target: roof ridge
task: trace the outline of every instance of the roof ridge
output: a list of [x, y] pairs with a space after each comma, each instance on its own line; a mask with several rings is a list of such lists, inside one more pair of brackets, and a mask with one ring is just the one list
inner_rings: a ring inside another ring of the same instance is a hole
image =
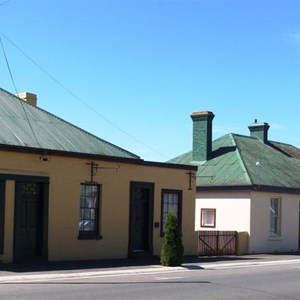
[[298, 148], [299, 150], [299, 148], [289, 143], [287, 143], [276, 141], [268, 140], [269, 143], [273, 143], [278, 144], [289, 146], [296, 148]]
[[227, 137], [230, 133], [226, 133], [228, 134], [225, 134], [217, 138], [212, 141], [213, 143], [217, 141], [221, 140]]
[[[8, 94], [8, 95], [13, 97], [17, 99], [15, 100], [17, 100], [21, 101], [21, 99], [19, 97], [12, 93], [0, 87], [0, 91], [4, 92], [4, 93]], [[28, 104], [26, 101], [22, 101], [25, 103]]]
[[[233, 144], [233, 146], [235, 146], [237, 150], [237, 157], [241, 167], [243, 170], [246, 176], [246, 180], [250, 182], [250, 184], [253, 184], [253, 180], [251, 178], [249, 174], [249, 172], [244, 162], [240, 153], [240, 150], [236, 142], [234, 136], [237, 134], [229, 133], [229, 137]], [[239, 136], [241, 136], [240, 134]], [[247, 137], [246, 135], [245, 137]]]

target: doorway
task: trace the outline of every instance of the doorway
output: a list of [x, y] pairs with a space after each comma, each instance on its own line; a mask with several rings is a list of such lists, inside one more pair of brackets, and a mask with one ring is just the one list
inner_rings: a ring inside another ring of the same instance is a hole
[[129, 256], [152, 255], [153, 248], [152, 244], [153, 240], [152, 236], [153, 232], [152, 226], [153, 222], [153, 207], [154, 185], [153, 183], [131, 182], [130, 197], [130, 219], [129, 242]]
[[300, 201], [299, 203], [299, 223], [298, 228], [299, 226], [298, 231], [298, 250], [300, 250]]
[[33, 262], [42, 261], [43, 259], [47, 259], [47, 241], [48, 199], [47, 184], [38, 182], [29, 182], [16, 182], [15, 206], [14, 253], [14, 262]]

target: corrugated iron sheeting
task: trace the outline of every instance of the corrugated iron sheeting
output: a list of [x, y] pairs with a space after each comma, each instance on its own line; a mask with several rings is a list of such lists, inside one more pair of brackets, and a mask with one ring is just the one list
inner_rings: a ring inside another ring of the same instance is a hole
[[[252, 184], [278, 187], [295, 188], [300, 188], [300, 149], [293, 146], [276, 142], [264, 143], [260, 140], [252, 137], [234, 134], [228, 134], [214, 141], [212, 146], [213, 150], [211, 159], [198, 166], [197, 179], [197, 186], [223, 186], [250, 185]], [[192, 162], [192, 153], [191, 151], [170, 161], [174, 163], [182, 163], [187, 164]]]
[[25, 147], [38, 148], [48, 150], [54, 150], [78, 153], [95, 154], [118, 157], [139, 159], [138, 156], [106, 141], [99, 138], [53, 115], [41, 109], [32, 106], [24, 102], [13, 95], [1, 89], [0, 90], [0, 124], [1, 128], [0, 135], [0, 143], [6, 145], [11, 145]]
[[[300, 160], [286, 155], [274, 148], [271, 145], [265, 144], [259, 140], [245, 137], [237, 137], [236, 140], [238, 146], [241, 150], [243, 160], [246, 167], [252, 180], [256, 184], [284, 187], [296, 188], [300, 188]], [[259, 161], [259, 165], [255, 164]]]

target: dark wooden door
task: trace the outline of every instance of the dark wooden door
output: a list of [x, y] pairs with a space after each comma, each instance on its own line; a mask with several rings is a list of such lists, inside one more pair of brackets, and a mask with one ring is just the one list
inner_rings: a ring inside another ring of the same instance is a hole
[[300, 250], [300, 202], [299, 204], [299, 224], [298, 228], [299, 226], [298, 231], [298, 250]]
[[43, 251], [42, 247], [43, 241], [43, 197], [42, 184], [34, 182], [21, 182], [16, 184], [15, 218], [15, 235], [14, 258], [15, 261], [27, 261], [36, 260], [42, 258]]
[[130, 214], [130, 226], [129, 249], [129, 255], [136, 255], [144, 253], [152, 253], [152, 238], [153, 208], [153, 184], [147, 183], [141, 183], [135, 182], [131, 184]]

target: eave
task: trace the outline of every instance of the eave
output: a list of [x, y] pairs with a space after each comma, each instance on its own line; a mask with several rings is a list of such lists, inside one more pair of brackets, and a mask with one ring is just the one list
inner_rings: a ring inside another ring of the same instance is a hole
[[247, 192], [251, 191], [262, 192], [274, 193], [295, 194], [300, 194], [300, 188], [286, 187], [273, 186], [263, 185], [227, 185], [222, 186], [214, 185], [216, 186], [210, 185], [212, 186], [197, 186], [196, 189], [197, 192], [210, 191], [219, 191], [217, 192], [224, 191], [243, 191]]
[[98, 154], [94, 154], [74, 152], [65, 151], [49, 149], [36, 148], [15, 146], [11, 145], [5, 145], [0, 145], [0, 150], [7, 151], [12, 151], [18, 153], [23, 153], [36, 154], [41, 156], [44, 155], [78, 158], [90, 160], [94, 160], [103, 161], [125, 163], [146, 166], [165, 168], [176, 169], [182, 169], [197, 172], [198, 168], [197, 166], [194, 166], [182, 164], [178, 164], [159, 162], [145, 161], [139, 158], [126, 158], [114, 156], [110, 156]]

